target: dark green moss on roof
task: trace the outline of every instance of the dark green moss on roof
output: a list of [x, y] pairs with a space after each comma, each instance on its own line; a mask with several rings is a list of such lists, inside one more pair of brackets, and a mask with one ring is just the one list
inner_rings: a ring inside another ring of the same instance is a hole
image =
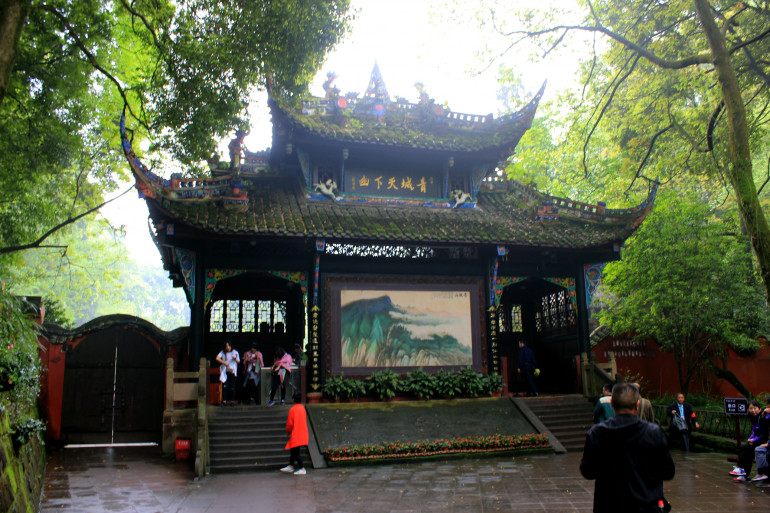
[[329, 112], [303, 114], [302, 110], [280, 99], [271, 101], [274, 122], [285, 123], [294, 130], [299, 129], [321, 138], [338, 141], [364, 143], [416, 148], [462, 151], [479, 151], [487, 148], [510, 147], [510, 152], [531, 125], [540, 98], [540, 93], [532, 102], [515, 114], [502, 118], [494, 119], [490, 116], [478, 116], [485, 119], [484, 124], [459, 121], [432, 112], [430, 105], [418, 105], [416, 109], [408, 114], [391, 106], [384, 116], [359, 115], [334, 108]]
[[589, 248], [624, 240], [632, 231], [633, 224], [639, 221], [641, 215], [631, 216], [621, 222], [601, 223], [570, 219], [539, 219], [532, 207], [504, 191], [479, 193], [476, 208], [436, 208], [378, 203], [370, 204], [309, 199], [296, 178], [272, 177], [258, 180], [250, 191], [248, 210], [241, 212], [227, 210], [213, 202], [178, 202], [164, 200], [162, 206], [176, 223], [183, 223], [207, 232], [240, 236], [258, 236], [319, 237], [393, 243], [478, 243], [571, 248]]

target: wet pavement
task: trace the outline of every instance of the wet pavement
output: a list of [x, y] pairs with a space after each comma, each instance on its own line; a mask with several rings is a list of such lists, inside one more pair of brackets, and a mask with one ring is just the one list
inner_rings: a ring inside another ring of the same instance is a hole
[[[122, 447], [115, 448], [64, 449], [50, 453], [41, 507], [42, 512], [143, 512], [237, 513], [242, 511], [293, 513], [363, 513], [588, 512], [592, 510], [593, 482], [581, 478], [578, 469], [581, 454], [537, 454], [392, 464], [366, 465], [310, 470], [305, 476], [268, 472], [213, 475], [197, 482], [187, 464], [162, 459], [156, 447]], [[728, 473], [731, 467], [724, 454], [698, 453], [687, 455], [677, 451], [673, 454], [678, 469], [675, 479], [665, 483], [665, 492], [675, 511], [700, 512], [753, 512], [770, 511], [770, 486], [734, 483]]]

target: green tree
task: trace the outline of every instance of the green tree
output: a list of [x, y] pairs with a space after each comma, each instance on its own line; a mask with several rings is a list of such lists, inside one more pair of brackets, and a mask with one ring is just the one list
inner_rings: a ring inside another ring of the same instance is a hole
[[672, 353], [677, 363], [681, 390], [686, 392], [694, 377], [702, 371], [716, 372], [718, 376], [727, 378], [741, 390], [747, 391], [734, 377], [724, 372], [728, 346], [740, 352], [758, 350], [756, 338], [767, 333], [769, 318], [761, 284], [754, 271], [751, 251], [745, 236], [741, 235], [737, 216], [714, 211], [693, 195], [670, 193], [659, 198], [654, 209], [638, 230], [628, 241], [621, 261], [607, 264], [602, 283], [618, 298], [599, 314], [601, 322], [611, 327], [613, 333], [633, 333], [639, 338], [653, 337], [663, 350]]
[[[102, 219], [90, 216], [64, 228], [52, 236], [52, 241], [59, 249], [52, 248], [26, 252], [22, 255], [21, 264], [9, 270], [9, 289], [18, 295], [43, 296], [47, 305], [53, 303], [57, 319], [64, 321], [65, 327], [78, 326], [100, 316], [119, 313], [138, 316], [167, 331], [189, 324], [189, 308], [182, 290], [174, 288], [159, 264], [138, 263], [130, 257], [123, 239]], [[46, 321], [55, 320], [47, 314]]]
[[348, 26], [348, 0], [312, 0], [297, 2], [290, 0], [116, 0], [108, 3], [96, 0], [7, 0], [0, 5], [0, 135], [0, 255], [43, 246], [52, 233], [101, 207], [105, 194], [114, 191], [126, 168], [121, 156], [117, 121], [124, 106], [137, 141], [147, 139], [156, 155], [169, 155], [186, 164], [197, 165], [212, 154], [216, 141], [246, 123], [246, 106], [253, 90], [268, 87], [289, 96], [301, 93], [331, 47], [338, 41]]
[[594, 36], [593, 44], [587, 48], [583, 70], [584, 92], [578, 95], [571, 127], [575, 142], [570, 148], [586, 178], [605, 165], [606, 150], [622, 149], [631, 159], [612, 162], [629, 180], [684, 171], [723, 179], [732, 189], [740, 215], [758, 260], [766, 295], [770, 288], [770, 229], [759, 200], [752, 159], [765, 141], [770, 97], [770, 66], [764, 57], [770, 49], [770, 6], [767, 2], [718, 0], [674, 0], [669, 2], [586, 0], [583, 21], [562, 23], [562, 10], [520, 9], [518, 15], [493, 13], [496, 25], [514, 49], [523, 41], [534, 42], [545, 55], [568, 43], [575, 32]]

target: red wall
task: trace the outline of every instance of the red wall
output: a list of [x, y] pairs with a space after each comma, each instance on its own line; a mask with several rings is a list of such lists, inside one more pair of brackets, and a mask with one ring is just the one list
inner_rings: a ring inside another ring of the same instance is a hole
[[[636, 341], [622, 337], [607, 337], [591, 349], [599, 362], [608, 362], [608, 352], [613, 351], [615, 355], [618, 371], [623, 374], [638, 374], [642, 376], [646, 387], [646, 394], [653, 395], [679, 392], [680, 387], [677, 366], [672, 354], [660, 351], [654, 340]], [[757, 353], [749, 356], [740, 356], [730, 349], [726, 367], [734, 373], [743, 384], [754, 394], [770, 392], [770, 346], [765, 344]], [[690, 384], [689, 393], [705, 393], [712, 396], [737, 397], [742, 395], [729, 383], [708, 373], [704, 376], [696, 376]]]

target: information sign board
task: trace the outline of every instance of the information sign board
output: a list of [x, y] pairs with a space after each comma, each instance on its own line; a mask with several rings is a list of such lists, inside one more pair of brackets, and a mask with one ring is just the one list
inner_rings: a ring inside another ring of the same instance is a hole
[[748, 400], [744, 398], [724, 398], [724, 413], [728, 415], [748, 415]]

